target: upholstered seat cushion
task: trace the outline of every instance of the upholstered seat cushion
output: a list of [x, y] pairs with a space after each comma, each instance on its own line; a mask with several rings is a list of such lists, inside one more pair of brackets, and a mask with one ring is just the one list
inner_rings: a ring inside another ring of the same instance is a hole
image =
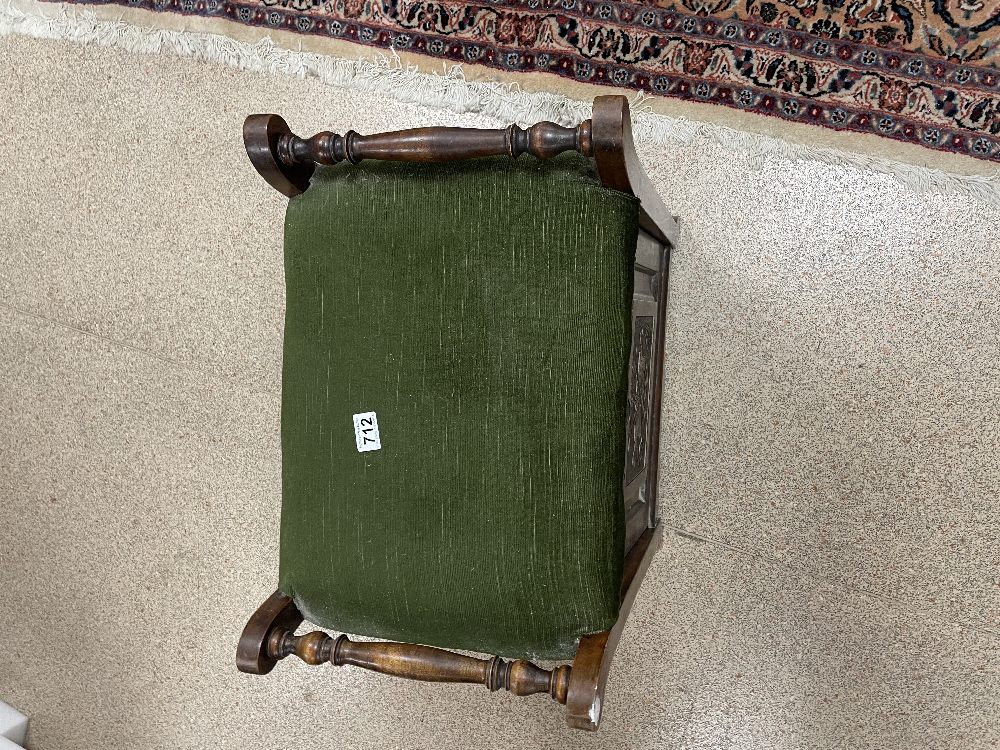
[[[624, 545], [622, 483], [632, 269], [638, 207], [635, 198], [601, 187], [590, 161], [574, 152], [549, 161], [501, 158], [434, 165], [366, 162], [319, 169], [307, 191], [289, 201], [285, 229], [286, 305], [282, 405], [283, 484], [279, 586], [314, 624], [349, 633], [519, 657], [560, 658], [572, 656], [579, 635], [609, 628], [617, 618]], [[375, 411], [381, 449], [358, 451], [353, 415]]]

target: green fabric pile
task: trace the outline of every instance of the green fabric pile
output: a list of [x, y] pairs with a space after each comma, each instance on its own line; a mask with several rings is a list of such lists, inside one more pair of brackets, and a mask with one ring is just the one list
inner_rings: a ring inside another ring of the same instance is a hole
[[[588, 159], [572, 152], [550, 160], [496, 158], [435, 165], [372, 162], [319, 169], [306, 193], [289, 200], [285, 231], [286, 311], [282, 414], [283, 487], [280, 584], [311, 622], [343, 632], [518, 657], [571, 658], [579, 635], [608, 629], [617, 618], [624, 545], [622, 483], [633, 250], [637, 233], [638, 201], [601, 186]], [[375, 411], [381, 448], [359, 452], [353, 415]]]

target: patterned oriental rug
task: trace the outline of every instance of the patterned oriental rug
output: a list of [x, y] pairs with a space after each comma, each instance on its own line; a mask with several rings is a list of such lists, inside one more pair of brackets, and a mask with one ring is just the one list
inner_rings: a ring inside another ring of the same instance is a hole
[[544, 72], [584, 82], [719, 105], [838, 130], [873, 134], [934, 149], [1000, 163], [1000, 2], [996, 0], [675, 0], [644, 4], [606, 0], [503, 0], [474, 4], [443, 0], [109, 0], [116, 4], [156, 11], [224, 18], [246, 25], [327, 36], [368, 46], [409, 51], [443, 60], [489, 66], [507, 73]]

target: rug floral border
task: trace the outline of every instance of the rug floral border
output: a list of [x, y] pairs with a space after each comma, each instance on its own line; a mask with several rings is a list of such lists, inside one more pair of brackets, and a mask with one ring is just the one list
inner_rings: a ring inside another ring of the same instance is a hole
[[594, 0], [493, 0], [489, 7], [529, 12], [552, 11], [562, 16], [620, 26], [635, 26], [680, 39], [707, 50], [723, 44], [738, 57], [766, 53], [840, 64], [848, 76], [856, 69], [890, 76], [899, 88], [909, 82], [931, 88], [937, 101], [957, 100], [956, 89], [997, 90], [996, 96], [986, 95], [977, 116], [987, 122], [986, 130], [954, 128], [918, 121], [901, 114], [890, 92], [877, 95], [881, 108], [856, 107], [788, 93], [779, 85], [726, 85], [708, 81], [688, 69], [658, 75], [635, 64], [603, 62], [580, 54], [520, 48], [514, 27], [512, 46], [466, 40], [350, 18], [317, 15], [285, 5], [287, 0], [242, 3], [229, 0], [72, 0], [78, 4], [114, 4], [160, 12], [226, 19], [248, 26], [318, 35], [378, 48], [404, 50], [459, 63], [482, 65], [511, 73], [546, 72], [582, 83], [618, 87], [703, 103], [722, 105], [787, 121], [822, 126], [833, 130], [866, 133], [942, 151], [1000, 162], [1000, 71], [993, 67], [954, 62], [904, 50], [888, 49], [847, 39], [827, 39], [805, 31], [777, 28], [735, 18], [720, 19], [631, 3]]

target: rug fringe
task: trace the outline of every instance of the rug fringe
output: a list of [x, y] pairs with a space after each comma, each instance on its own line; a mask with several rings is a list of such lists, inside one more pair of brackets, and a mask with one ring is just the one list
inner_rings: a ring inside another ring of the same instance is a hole
[[[54, 5], [57, 16], [26, 10], [13, 0], [0, 4], [0, 35], [13, 34], [117, 47], [144, 54], [167, 52], [225, 64], [236, 68], [302, 78], [313, 77], [326, 84], [380, 93], [404, 102], [450, 110], [457, 113], [475, 113], [525, 125], [545, 118], [565, 125], [576, 124], [590, 115], [590, 104], [557, 94], [524, 91], [515, 83], [466, 80], [460, 65], [445, 65], [441, 73], [422, 73], [414, 66], [404, 66], [397, 56], [380, 55], [374, 60], [349, 60], [280, 47], [267, 38], [252, 44], [209, 33], [143, 28], [119, 21], [99, 20], [92, 12]], [[774, 160], [811, 161], [839, 167], [869, 170], [890, 176], [916, 192], [954, 194], [1000, 207], [1000, 171], [991, 175], [960, 175], [865, 154], [803, 145], [764, 135], [652, 112], [643, 103], [648, 98], [642, 93], [632, 96], [635, 138], [640, 147], [690, 145], [701, 137], [749, 160], [750, 168], [759, 168]]]

